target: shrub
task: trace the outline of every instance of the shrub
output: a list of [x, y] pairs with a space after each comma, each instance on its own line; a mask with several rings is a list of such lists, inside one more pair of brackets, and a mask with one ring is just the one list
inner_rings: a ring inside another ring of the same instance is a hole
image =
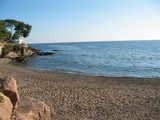
[[11, 44], [7, 44], [3, 46], [5, 47], [2, 48], [2, 56], [1, 54], [2, 57], [6, 56], [9, 52], [13, 51], [13, 45]]
[[24, 46], [19, 44], [11, 44], [9, 43], [5, 45], [2, 49], [2, 53], [1, 57], [5, 57], [9, 52], [14, 52], [22, 54]]
[[0, 103], [4, 101], [4, 100], [3, 96], [0, 96]]
[[[4, 99], [1, 95], [0, 97], [0, 102], [3, 102], [4, 100]], [[2, 88], [1, 90], [0, 88], [0, 92], [3, 92]]]
[[13, 52], [22, 52], [22, 51], [24, 47], [23, 46], [19, 44], [15, 44], [13, 47]]

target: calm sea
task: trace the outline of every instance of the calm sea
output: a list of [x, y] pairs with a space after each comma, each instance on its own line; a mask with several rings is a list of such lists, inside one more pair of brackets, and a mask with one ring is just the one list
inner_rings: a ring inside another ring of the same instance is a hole
[[137, 77], [160, 77], [160, 41], [124, 41], [122, 42], [93, 42], [71, 43], [61, 43], [39, 44], [31, 44], [31, 47], [38, 49], [42, 51], [47, 51], [52, 52], [50, 51], [57, 50], [54, 55], [50, 56], [40, 56], [34, 57], [30, 59], [26, 66], [29, 67], [36, 69], [56, 70], [59, 71], [72, 72], [89, 74], [93, 75], [112, 76], [117, 76], [124, 77], [122, 76]]

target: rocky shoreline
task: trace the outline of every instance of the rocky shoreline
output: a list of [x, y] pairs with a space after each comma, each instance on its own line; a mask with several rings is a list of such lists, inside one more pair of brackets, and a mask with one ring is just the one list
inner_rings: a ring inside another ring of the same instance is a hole
[[160, 117], [160, 78], [138, 78], [116, 77], [90, 76], [86, 75], [74, 74], [58, 72], [48, 71], [34, 70], [27, 68], [17, 66], [10, 64], [5, 64], [0, 59], [0, 78], [7, 76], [13, 76], [17, 80], [18, 88], [20, 96], [30, 96], [34, 98], [44, 102], [51, 107], [51, 120], [95, 120], [118, 119], [153, 119], [158, 120]]
[[27, 62], [31, 57], [36, 56], [46, 56], [56, 54], [53, 52], [43, 52], [39, 50], [37, 50], [33, 48], [32, 48], [26, 44], [22, 44], [12, 43], [14, 44], [9, 43], [5, 43], [1, 46], [0, 47], [0, 57], [3, 58], [7, 58], [13, 60], [11, 61], [22, 62]]

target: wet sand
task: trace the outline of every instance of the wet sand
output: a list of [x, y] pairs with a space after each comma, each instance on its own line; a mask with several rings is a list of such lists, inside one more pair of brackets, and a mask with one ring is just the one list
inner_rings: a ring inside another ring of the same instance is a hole
[[150, 119], [158, 120], [160, 117], [160, 78], [140, 78], [118, 77], [113, 77], [93, 76], [78, 74], [65, 73], [59, 72], [47, 71], [35, 70], [27, 68], [17, 66], [10, 64], [4, 64], [4, 60], [0, 60], [0, 77], [10, 76], [14, 77], [17, 81], [19, 91], [21, 96], [31, 96], [35, 98], [44, 102], [50, 106], [52, 110], [52, 120], [109, 120], [118, 120], [116, 119], [125, 120], [135, 120], [139, 119], [143, 120]]

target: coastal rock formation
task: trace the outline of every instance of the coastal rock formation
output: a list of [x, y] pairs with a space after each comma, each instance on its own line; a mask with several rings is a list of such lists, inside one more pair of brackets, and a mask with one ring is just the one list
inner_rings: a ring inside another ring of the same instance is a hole
[[50, 51], [55, 51], [56, 52], [61, 50], [54, 49], [56, 50], [52, 50]]
[[13, 106], [13, 110], [17, 108], [20, 102], [20, 98], [18, 93], [16, 80], [12, 77], [11, 76], [7, 76], [9, 77], [6, 77], [0, 80], [1, 82], [0, 81], [1, 85], [1, 89], [3, 90], [3, 94], [7, 96], [10, 100]]
[[18, 54], [14, 52], [9, 52], [6, 56], [6, 58], [14, 59], [18, 57]]
[[[18, 57], [24, 56], [28, 57], [33, 56], [33, 55], [35, 52], [35, 51], [31, 49], [28, 45], [24, 44], [11, 44], [10, 46], [10, 43], [7, 47], [3, 47], [6, 49], [3, 50], [2, 48], [2, 54], [3, 52], [2, 57], [13, 59], [14, 59]], [[10, 47], [12, 48], [8, 48], [8, 46]]]
[[0, 46], [0, 57], [3, 58], [8, 58], [12, 60], [16, 60], [18, 62], [27, 62], [30, 57], [35, 56], [41, 56], [52, 55], [55, 53], [53, 52], [42, 52], [33, 48], [32, 48], [29, 46], [25, 44], [20, 44], [16, 43], [10, 44], [12, 43], [6, 43]]
[[13, 107], [11, 102], [10, 99], [0, 92], [0, 96], [4, 99], [0, 102], [0, 120], [10, 120], [12, 113], [12, 109]]
[[53, 55], [55, 53], [51, 52], [39, 52], [38, 55], [41, 56]]
[[3, 43], [5, 44], [1, 44], [0, 46], [1, 50], [0, 48], [1, 53], [0, 51], [0, 57], [3, 58], [7, 58], [14, 59], [21, 56], [32, 56], [34, 53], [35, 52], [31, 50], [29, 46], [25, 44], [11, 43]]
[[49, 106], [48, 106], [43, 102], [37, 100], [31, 97], [25, 97], [21, 98], [22, 101], [20, 106], [18, 110], [17, 108], [16, 115], [16, 119], [19, 120], [51, 120], [51, 115]]
[[[13, 77], [9, 76], [8, 77], [2, 78], [0, 78], [0, 89], [2, 92], [2, 93], [0, 92], [0, 120], [11, 120], [11, 115], [13, 120], [47, 120], [51, 120], [51, 116], [50, 107], [45, 104], [45, 103], [35, 99], [31, 97], [22, 97], [21, 104], [20, 101], [19, 93], [18, 93], [16, 80]], [[19, 106], [19, 102], [20, 104]]]
[[46, 56], [56, 54], [53, 52], [43, 52], [40, 50], [29, 47], [30, 50], [33, 51], [32, 57], [33, 56]]

